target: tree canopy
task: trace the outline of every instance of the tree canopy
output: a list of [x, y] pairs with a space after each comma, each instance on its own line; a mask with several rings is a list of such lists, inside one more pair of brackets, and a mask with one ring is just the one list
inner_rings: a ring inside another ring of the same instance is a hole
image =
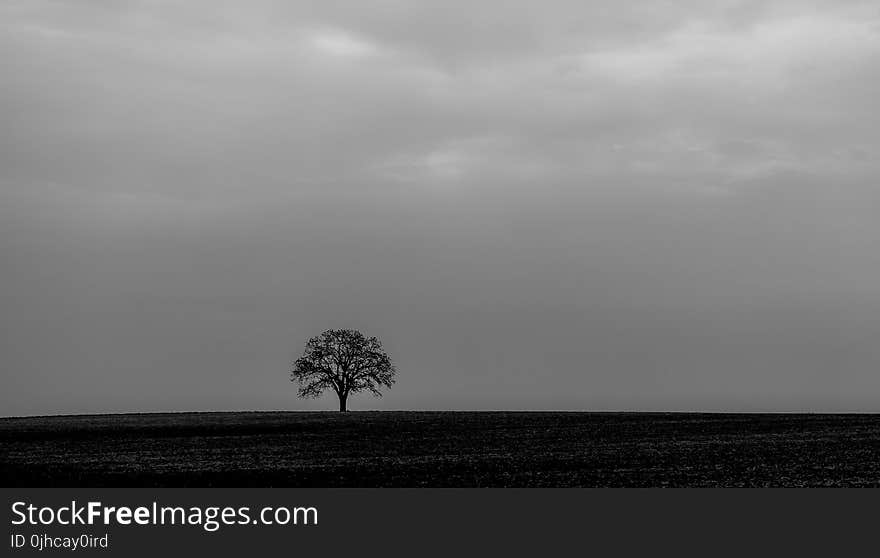
[[310, 339], [306, 344], [303, 355], [296, 360], [291, 371], [291, 381], [299, 383], [298, 396], [305, 398], [317, 397], [329, 389], [333, 390], [339, 398], [340, 411], [347, 411], [347, 399], [350, 394], [367, 391], [378, 397], [383, 396], [379, 388], [390, 388], [395, 382], [396, 369], [376, 337], [367, 337], [357, 330], [347, 329], [330, 329]]

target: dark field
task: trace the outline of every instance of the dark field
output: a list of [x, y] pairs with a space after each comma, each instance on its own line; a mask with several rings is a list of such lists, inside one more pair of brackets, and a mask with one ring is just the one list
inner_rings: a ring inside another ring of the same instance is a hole
[[880, 486], [880, 415], [700, 414], [491, 412], [357, 412], [349, 413], [200, 413], [51, 417], [0, 419], [0, 472], [6, 486], [290, 486], [409, 487], [618, 486], [641, 487], [676, 486]]

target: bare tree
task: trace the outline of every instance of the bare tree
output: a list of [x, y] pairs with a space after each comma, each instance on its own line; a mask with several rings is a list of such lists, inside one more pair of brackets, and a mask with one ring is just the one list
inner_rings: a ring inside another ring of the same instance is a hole
[[307, 342], [303, 356], [296, 360], [291, 371], [291, 381], [299, 383], [298, 395], [305, 398], [318, 397], [328, 389], [332, 389], [339, 397], [339, 411], [347, 411], [347, 397], [353, 393], [368, 391], [380, 398], [382, 394], [378, 389], [382, 387], [390, 388], [395, 380], [396, 370], [377, 337], [366, 337], [359, 331], [347, 329], [335, 330], [330, 329], [311, 339]]

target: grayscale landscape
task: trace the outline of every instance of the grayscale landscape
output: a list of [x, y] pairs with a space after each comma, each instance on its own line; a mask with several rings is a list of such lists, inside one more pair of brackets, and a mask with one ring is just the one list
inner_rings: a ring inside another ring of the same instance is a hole
[[878, 0], [376, 0], [345, 3], [307, 0], [2, 0], [0, 15], [0, 474], [15, 486], [872, 486], [880, 484], [880, 22]]

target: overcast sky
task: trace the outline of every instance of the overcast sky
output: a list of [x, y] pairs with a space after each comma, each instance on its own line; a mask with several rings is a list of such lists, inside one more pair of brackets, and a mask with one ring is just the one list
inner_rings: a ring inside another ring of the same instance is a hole
[[308, 338], [327, 328], [354, 327], [383, 340], [399, 370], [399, 383], [382, 400], [360, 395], [348, 404], [362, 409], [880, 410], [880, 5], [870, 1], [469, 1], [291, 2], [6, 0], [0, 4], [0, 369], [0, 415], [114, 411], [335, 408], [334, 400], [298, 401], [287, 371]]

